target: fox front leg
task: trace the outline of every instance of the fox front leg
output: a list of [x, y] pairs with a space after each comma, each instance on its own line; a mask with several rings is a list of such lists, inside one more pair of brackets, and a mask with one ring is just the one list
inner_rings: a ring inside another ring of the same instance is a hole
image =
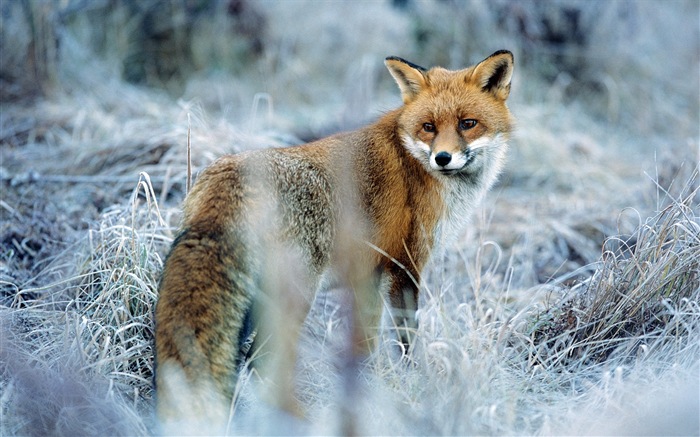
[[416, 313], [418, 302], [418, 285], [419, 277], [417, 272], [411, 272], [402, 266], [393, 264], [387, 267], [387, 272], [390, 279], [389, 292], [390, 310], [393, 326], [397, 333], [402, 351], [402, 354], [407, 354], [414, 340], [417, 327]]

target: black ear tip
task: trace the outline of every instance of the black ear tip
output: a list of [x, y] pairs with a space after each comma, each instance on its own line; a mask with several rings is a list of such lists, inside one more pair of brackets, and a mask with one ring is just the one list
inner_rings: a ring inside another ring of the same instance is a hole
[[514, 56], [512, 52], [508, 50], [503, 49], [495, 52], [491, 55], [490, 54], [489, 58], [498, 56], [503, 55], [507, 55], [512, 59], [514, 59]]
[[427, 69], [397, 56], [390, 56], [386, 58], [385, 57], [385, 62], [388, 61], [395, 61], [400, 62], [407, 65], [412, 68], [418, 70], [422, 72], [426, 72], [428, 70]]

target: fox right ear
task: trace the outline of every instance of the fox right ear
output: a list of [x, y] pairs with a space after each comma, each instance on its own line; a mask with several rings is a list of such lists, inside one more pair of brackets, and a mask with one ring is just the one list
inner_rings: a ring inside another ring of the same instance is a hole
[[473, 76], [484, 92], [488, 92], [502, 100], [506, 100], [510, 92], [513, 69], [514, 58], [512, 52], [505, 50], [501, 50], [494, 53], [474, 67]]
[[400, 88], [404, 103], [408, 103], [413, 100], [418, 93], [426, 86], [426, 76], [425, 78], [426, 69], [401, 58], [392, 56], [385, 59], [385, 64]]

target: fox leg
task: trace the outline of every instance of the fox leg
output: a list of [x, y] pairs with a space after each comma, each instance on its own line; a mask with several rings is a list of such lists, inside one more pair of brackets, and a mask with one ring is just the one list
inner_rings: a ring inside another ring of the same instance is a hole
[[295, 370], [298, 342], [305, 316], [308, 311], [308, 305], [288, 307], [288, 311], [284, 311], [284, 307], [278, 303], [259, 303], [256, 318], [260, 320], [256, 336], [253, 357], [254, 365], [263, 383], [263, 397], [269, 404], [296, 416], [303, 417], [304, 411], [297, 401], [295, 394]]
[[263, 280], [263, 292], [256, 299], [253, 315], [257, 329], [252, 355], [254, 367], [260, 376], [263, 384], [263, 396], [268, 403], [298, 417], [304, 417], [304, 412], [295, 395], [295, 367], [297, 360], [298, 342], [304, 322], [314, 298], [319, 279], [316, 275], [310, 274], [311, 269], [306, 268], [306, 264], [291, 256], [284, 256], [284, 252], [279, 252], [276, 257], [270, 257], [266, 267], [267, 273]]
[[411, 271], [406, 268], [395, 263], [392, 263], [386, 267], [388, 275], [390, 279], [389, 292], [390, 311], [393, 324], [397, 332], [402, 348], [403, 354], [407, 353], [413, 340], [417, 326], [417, 321], [415, 315], [418, 303], [418, 288], [419, 274], [416, 270]]
[[381, 274], [381, 270], [376, 270], [364, 280], [354, 284], [353, 291], [352, 331], [353, 353], [355, 357], [365, 357], [375, 350], [378, 342], [378, 333], [381, 320], [383, 305], [383, 297], [382, 290], [386, 288], [382, 286], [386, 279], [386, 276]]

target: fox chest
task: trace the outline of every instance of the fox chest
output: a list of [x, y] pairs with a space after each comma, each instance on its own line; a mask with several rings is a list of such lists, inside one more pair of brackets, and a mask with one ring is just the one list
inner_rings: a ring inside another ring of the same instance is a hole
[[441, 251], [447, 247], [457, 242], [459, 238], [466, 230], [474, 210], [486, 191], [480, 183], [468, 183], [462, 179], [454, 181], [448, 181], [443, 185], [441, 195], [444, 201], [444, 207], [434, 229], [434, 247]]

